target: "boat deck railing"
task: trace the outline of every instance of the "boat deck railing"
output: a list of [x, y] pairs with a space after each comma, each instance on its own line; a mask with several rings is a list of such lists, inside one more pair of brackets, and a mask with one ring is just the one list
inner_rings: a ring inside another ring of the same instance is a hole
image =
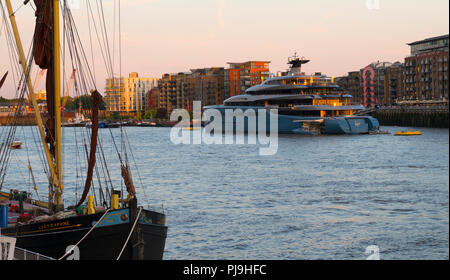
[[56, 260], [54, 259], [34, 252], [16, 247], [14, 251], [14, 260]]

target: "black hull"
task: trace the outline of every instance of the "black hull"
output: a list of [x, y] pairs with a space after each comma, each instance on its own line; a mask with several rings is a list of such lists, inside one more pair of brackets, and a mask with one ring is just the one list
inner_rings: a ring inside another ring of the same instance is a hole
[[[88, 232], [97, 221], [101, 218], [102, 214], [98, 214], [75, 217], [48, 222], [29, 225], [24, 225], [13, 228], [3, 229], [1, 234], [11, 237], [17, 238], [16, 243], [17, 247], [35, 252], [56, 259], [61, 258], [65, 253], [67, 248], [77, 244]], [[111, 219], [111, 225], [107, 223], [97, 227], [78, 245], [80, 260], [116, 260], [120, 253], [131, 231], [134, 221], [116, 222], [114, 212], [110, 212], [111, 215], [104, 218], [104, 220]], [[163, 223], [164, 215], [159, 213], [146, 211], [149, 218], [156, 223], [141, 222], [141, 220], [137, 223], [132, 235], [121, 256], [120, 260], [161, 260], [163, 256], [167, 232], [167, 228]], [[116, 216], [123, 215], [118, 209]], [[68, 258], [73, 257], [69, 255]]]

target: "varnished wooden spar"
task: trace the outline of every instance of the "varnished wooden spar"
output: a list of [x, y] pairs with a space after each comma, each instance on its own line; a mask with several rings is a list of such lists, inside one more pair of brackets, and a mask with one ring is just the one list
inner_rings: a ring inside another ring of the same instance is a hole
[[6, 72], [0, 81], [0, 89], [1, 89], [5, 81], [8, 74], [8, 72]]
[[55, 124], [55, 113], [54, 109], [55, 105], [55, 60], [53, 57], [53, 31], [52, 4], [52, 0], [33, 0], [36, 6], [36, 10], [35, 14], [36, 18], [36, 22], [34, 34], [34, 42], [33, 57], [36, 64], [42, 69], [46, 69], [47, 71], [45, 88], [46, 90], [46, 97], [48, 116], [45, 127], [46, 133], [46, 142], [49, 146], [52, 157], [55, 158], [56, 149]]
[[61, 162], [61, 115], [60, 110], [61, 106], [60, 73], [60, 53], [59, 4], [59, 0], [34, 0], [36, 7], [36, 23], [34, 40], [34, 50], [33, 54], [36, 64], [42, 69], [47, 69], [47, 77], [46, 83], [48, 119], [46, 125], [46, 144], [50, 145], [50, 150], [55, 168], [55, 174], [57, 183], [53, 187], [53, 193], [51, 197], [57, 210], [63, 209], [62, 198], [63, 185], [62, 185]]

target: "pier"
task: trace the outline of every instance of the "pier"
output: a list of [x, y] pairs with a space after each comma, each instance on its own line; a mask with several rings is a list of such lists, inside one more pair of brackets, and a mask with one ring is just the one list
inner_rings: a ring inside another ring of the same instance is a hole
[[407, 108], [389, 107], [385, 107], [387, 108], [382, 108], [372, 113], [375, 118], [377, 118], [381, 125], [392, 125], [403, 126], [418, 127], [441, 128], [449, 128], [449, 112], [448, 108]]

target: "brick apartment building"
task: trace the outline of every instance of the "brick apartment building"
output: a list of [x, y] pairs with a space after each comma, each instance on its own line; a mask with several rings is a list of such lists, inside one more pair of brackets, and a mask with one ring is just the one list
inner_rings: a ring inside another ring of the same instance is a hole
[[248, 62], [236, 63], [228, 63], [229, 69], [225, 69], [224, 87], [225, 85], [225, 99], [236, 95], [244, 94], [246, 90], [252, 86], [260, 84], [266, 79], [270, 78], [269, 65], [271, 61], [246, 61]]
[[449, 49], [449, 35], [430, 38], [408, 44], [411, 48], [410, 56], [405, 58], [405, 94], [398, 99], [402, 100], [448, 100], [448, 71]]

